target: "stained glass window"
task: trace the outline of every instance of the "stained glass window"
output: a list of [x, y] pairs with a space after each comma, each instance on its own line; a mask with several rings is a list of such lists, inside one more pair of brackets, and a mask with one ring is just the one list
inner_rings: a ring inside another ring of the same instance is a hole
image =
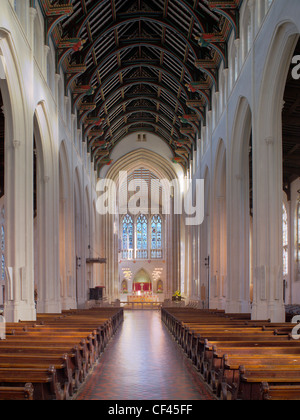
[[286, 207], [283, 203], [283, 274], [284, 276], [288, 275], [288, 216], [286, 208]]
[[120, 240], [122, 244], [122, 259], [130, 260], [135, 258], [140, 259], [162, 259], [163, 257], [163, 232], [162, 217], [158, 215], [151, 216], [141, 215], [137, 218], [134, 218], [128, 214], [121, 220], [121, 236]]
[[134, 228], [132, 216], [126, 215], [123, 220], [123, 233], [122, 242], [123, 242], [122, 246], [123, 250], [123, 258], [126, 259], [130, 259], [133, 257], [132, 255], [134, 244], [133, 245], [134, 232]]
[[137, 252], [137, 258], [147, 258], [148, 240], [148, 223], [147, 219], [145, 215], [141, 215], [137, 220], [136, 231], [137, 229], [137, 234], [136, 238], [137, 242], [136, 244]]
[[156, 215], [152, 217], [151, 224], [151, 258], [162, 258], [162, 220], [160, 216]]

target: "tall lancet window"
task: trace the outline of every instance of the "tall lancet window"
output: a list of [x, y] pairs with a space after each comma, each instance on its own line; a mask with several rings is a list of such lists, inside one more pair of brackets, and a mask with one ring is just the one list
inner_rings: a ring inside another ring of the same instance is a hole
[[137, 220], [136, 229], [136, 250], [137, 255], [136, 256], [137, 259], [144, 259], [148, 258], [148, 223], [147, 219], [145, 215], [141, 215]]
[[126, 215], [123, 220], [123, 228], [122, 247], [123, 259], [133, 259], [133, 253], [134, 245], [133, 241], [134, 235], [134, 229], [133, 220], [131, 216], [130, 215]]
[[162, 257], [162, 220], [160, 216], [156, 215], [152, 217], [151, 222], [151, 258], [154, 259], [161, 259]]
[[285, 204], [283, 204], [283, 275], [286, 276], [287, 276], [289, 271], [288, 268], [288, 259], [289, 255], [288, 248], [288, 216]]

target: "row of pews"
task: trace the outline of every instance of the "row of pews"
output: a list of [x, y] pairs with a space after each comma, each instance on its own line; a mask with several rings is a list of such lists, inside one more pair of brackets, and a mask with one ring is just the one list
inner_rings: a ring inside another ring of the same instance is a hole
[[64, 311], [60, 314], [42, 314], [37, 316], [37, 322], [6, 323], [6, 340], [0, 340], [0, 400], [67, 400], [71, 398], [85, 380], [89, 372], [93, 367], [111, 339], [123, 321], [123, 309], [117, 308], [98, 308], [94, 309]]
[[295, 326], [290, 323], [275, 324], [267, 321], [252, 321], [249, 314], [226, 314], [222, 311], [205, 310], [182, 308], [162, 308], [162, 319], [169, 330], [198, 370], [216, 397], [222, 400], [300, 400], [300, 342], [292, 338], [292, 330]]

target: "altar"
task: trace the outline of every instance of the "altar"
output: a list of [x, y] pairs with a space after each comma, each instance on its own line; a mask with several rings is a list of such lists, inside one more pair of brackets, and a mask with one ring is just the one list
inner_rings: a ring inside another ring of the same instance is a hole
[[159, 302], [159, 297], [156, 295], [147, 295], [143, 294], [145, 295], [134, 295], [128, 296], [127, 301], [132, 303], [139, 302], [145, 302], [151, 303], [151, 302], [155, 303]]

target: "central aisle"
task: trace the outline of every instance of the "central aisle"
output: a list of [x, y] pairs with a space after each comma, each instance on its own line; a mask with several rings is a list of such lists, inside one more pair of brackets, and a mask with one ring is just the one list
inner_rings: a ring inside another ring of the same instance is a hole
[[78, 394], [76, 400], [203, 400], [212, 398], [192, 366], [172, 338], [162, 322], [159, 311], [124, 311], [124, 323], [107, 347], [98, 364]]

